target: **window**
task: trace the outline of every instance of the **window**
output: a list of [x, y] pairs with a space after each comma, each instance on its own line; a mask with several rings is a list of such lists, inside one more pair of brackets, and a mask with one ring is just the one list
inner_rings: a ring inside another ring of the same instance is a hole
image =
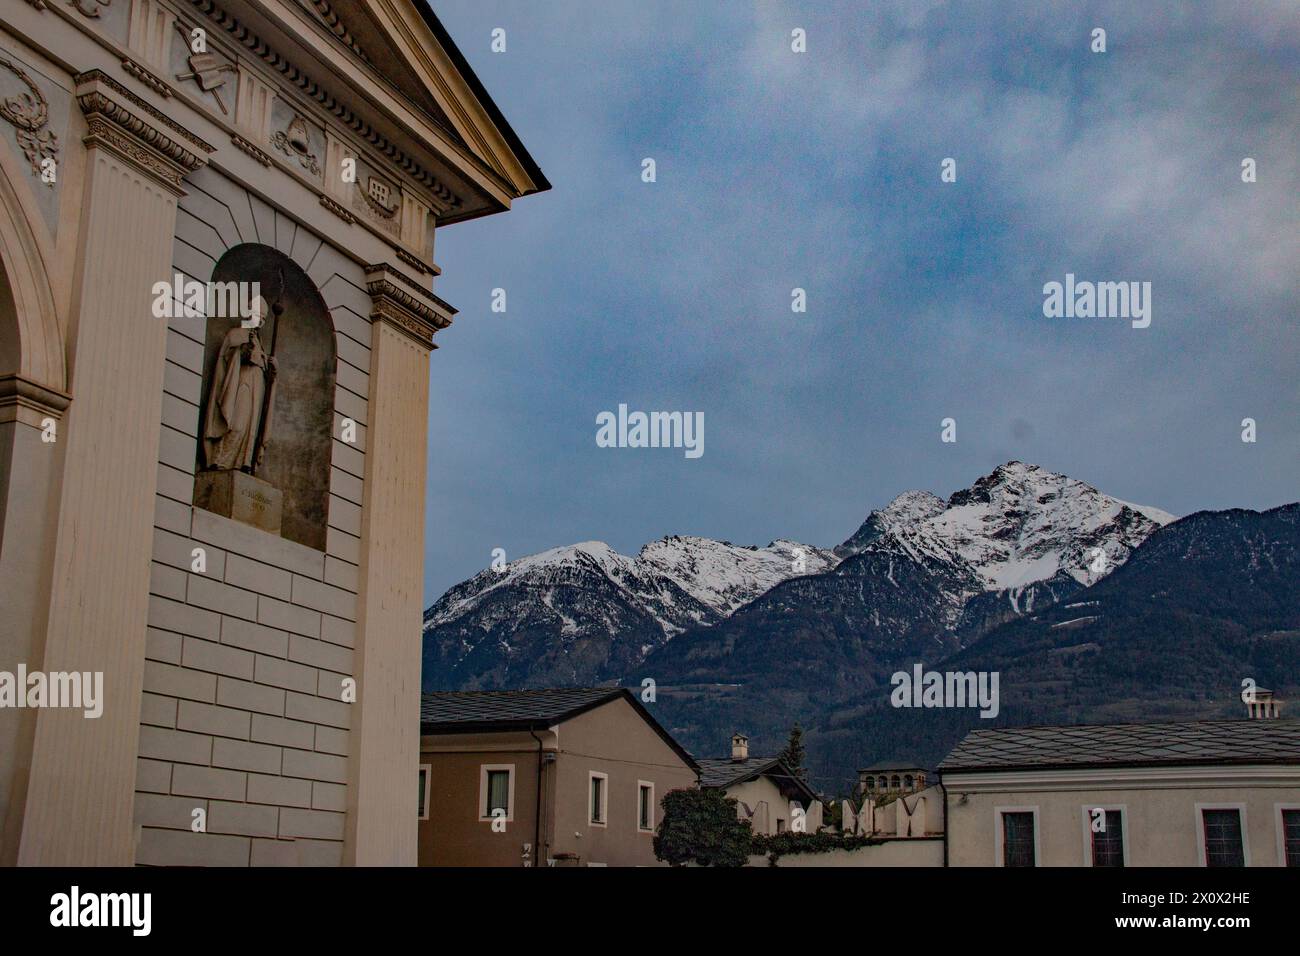
[[1121, 867], [1125, 866], [1124, 857], [1123, 815], [1119, 809], [1107, 809], [1103, 811], [1104, 817], [1097, 815], [1098, 822], [1104, 821], [1104, 829], [1097, 831], [1092, 829], [1093, 816], [1090, 810], [1085, 809], [1091, 836], [1091, 847], [1092, 867]]
[[501, 770], [488, 770], [486, 813], [490, 818], [498, 811], [509, 811], [509, 771]]
[[1239, 809], [1202, 809], [1205, 861], [1205, 866], [1210, 867], [1240, 867], [1245, 865], [1242, 837], [1241, 815]]
[[589, 802], [589, 823], [593, 825], [605, 826], [607, 822], [607, 774], [591, 772], [590, 777]]
[[896, 790], [900, 788], [900, 777], [896, 774], [891, 777], [891, 788]]
[[904, 789], [911, 790], [913, 787], [913, 776], [909, 774], [904, 776]]
[[1002, 865], [1009, 867], [1036, 867], [1036, 853], [1035, 814], [1031, 811], [1002, 812]]
[[423, 820], [429, 819], [430, 790], [429, 786], [431, 770], [431, 765], [420, 765], [418, 769], [418, 796], [419, 804], [418, 819]]
[[514, 797], [515, 765], [498, 764], [496, 765], [482, 765], [480, 771], [479, 812], [478, 820], [485, 821], [502, 818], [509, 822], [514, 821]]
[[645, 832], [652, 832], [655, 825], [655, 813], [654, 784], [643, 781], [638, 781], [638, 830]]
[[1300, 867], [1300, 808], [1282, 808], [1281, 813], [1281, 822], [1283, 846], [1282, 863], [1288, 867]]

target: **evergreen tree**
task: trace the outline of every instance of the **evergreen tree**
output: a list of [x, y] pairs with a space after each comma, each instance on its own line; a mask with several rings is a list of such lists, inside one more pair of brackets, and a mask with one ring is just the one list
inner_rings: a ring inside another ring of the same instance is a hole
[[787, 744], [779, 754], [779, 758], [794, 775], [805, 782], [807, 778], [807, 770], [805, 766], [806, 754], [802, 739], [803, 734], [800, 723], [796, 722], [791, 729]]

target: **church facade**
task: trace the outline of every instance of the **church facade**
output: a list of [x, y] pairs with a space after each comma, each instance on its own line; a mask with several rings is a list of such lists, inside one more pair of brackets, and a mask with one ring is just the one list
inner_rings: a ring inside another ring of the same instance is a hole
[[416, 856], [420, 634], [430, 352], [456, 311], [435, 294], [434, 236], [440, 227], [498, 212], [550, 185], [423, 0], [9, 0], [0, 11], [0, 791], [0, 865], [414, 865]]

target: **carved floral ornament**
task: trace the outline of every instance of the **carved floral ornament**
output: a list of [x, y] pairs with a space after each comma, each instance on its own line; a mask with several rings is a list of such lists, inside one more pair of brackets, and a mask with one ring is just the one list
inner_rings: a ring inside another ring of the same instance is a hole
[[[59, 144], [57, 135], [48, 128], [48, 104], [44, 96], [26, 72], [6, 59], [0, 57], [0, 67], [12, 73], [27, 87], [26, 91], [0, 100], [0, 117], [15, 126], [17, 142], [35, 173], [41, 175], [43, 164], [47, 159], [56, 162]], [[55, 185], [52, 177], [45, 180], [48, 186]]]

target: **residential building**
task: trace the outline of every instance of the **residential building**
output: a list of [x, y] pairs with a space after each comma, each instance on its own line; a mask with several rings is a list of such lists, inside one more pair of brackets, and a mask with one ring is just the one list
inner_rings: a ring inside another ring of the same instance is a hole
[[[750, 757], [748, 750], [748, 736], [737, 732], [732, 738], [731, 757], [700, 759], [700, 787], [724, 790], [727, 796], [736, 799], [738, 816], [751, 822], [753, 833], [771, 835], [798, 827], [809, 833], [814, 833], [821, 828], [823, 820], [822, 802], [806, 781], [796, 775], [777, 757]], [[802, 824], [795, 824], [796, 808], [804, 817]]]
[[939, 766], [946, 797], [947, 863], [952, 866], [1300, 866], [1300, 720], [1249, 719], [973, 730]]
[[652, 840], [662, 816], [662, 798], [670, 791], [698, 786], [699, 767], [627, 688], [567, 688], [540, 690], [430, 693], [422, 697], [420, 727], [418, 859], [422, 866], [658, 866]]
[[0, 706], [0, 865], [414, 865], [417, 833], [408, 795], [417, 764], [430, 352], [457, 310], [436, 295], [435, 232], [459, 222], [498, 213], [550, 185], [424, 0], [6, 0], [0, 7], [0, 675], [54, 678], [58, 687], [101, 687], [97, 706]]

